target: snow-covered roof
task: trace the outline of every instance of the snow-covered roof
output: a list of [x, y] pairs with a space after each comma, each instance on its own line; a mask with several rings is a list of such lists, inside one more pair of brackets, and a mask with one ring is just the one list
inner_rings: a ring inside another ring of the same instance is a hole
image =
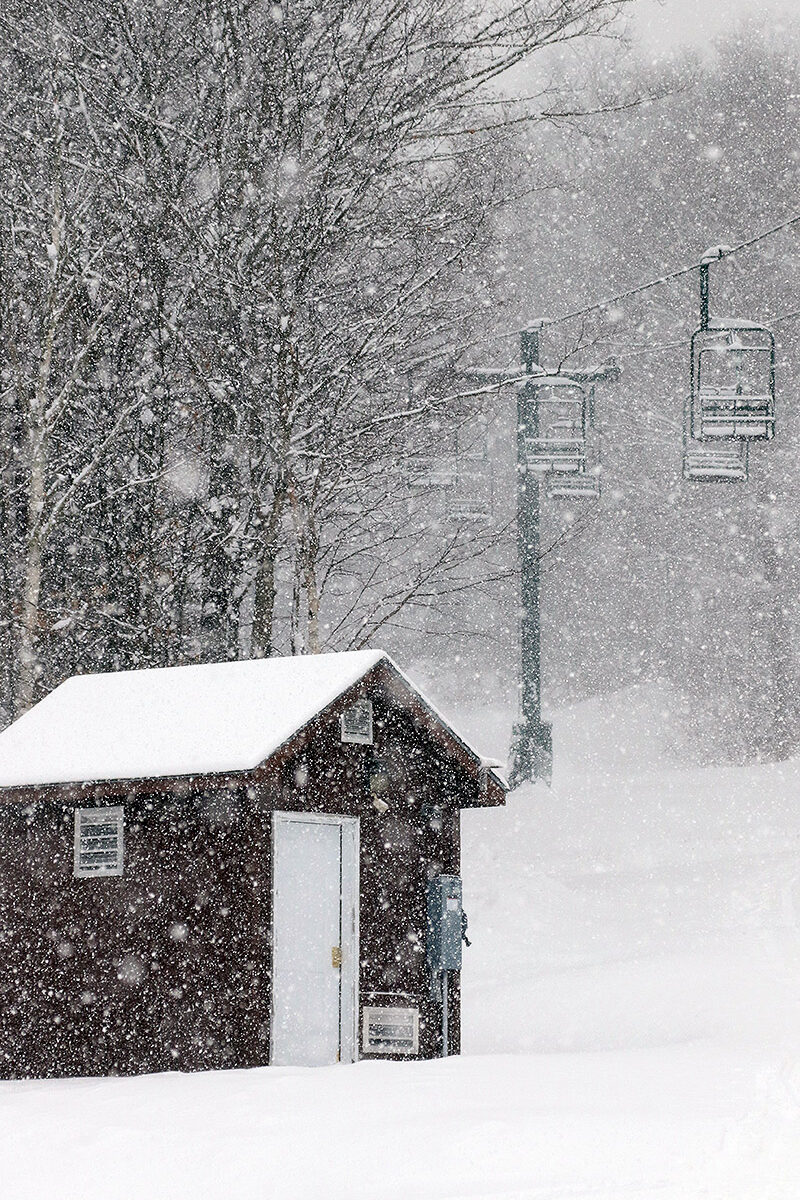
[[245, 771], [255, 768], [382, 660], [389, 663], [432, 713], [479, 762], [479, 757], [380, 649], [339, 653], [285, 657], [76, 676], [68, 679], [0, 735], [0, 787], [182, 776]]
[[313, 717], [366, 674], [385, 655], [380, 650], [367, 650], [347, 653], [285, 657], [76, 676], [68, 679], [0, 735], [0, 786], [175, 776], [246, 770], [257, 766]]

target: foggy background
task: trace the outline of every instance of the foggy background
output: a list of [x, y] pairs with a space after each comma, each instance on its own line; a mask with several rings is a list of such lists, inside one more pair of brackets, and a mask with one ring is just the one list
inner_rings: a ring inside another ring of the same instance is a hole
[[708, 40], [730, 29], [731, 25], [742, 19], [749, 19], [758, 22], [768, 21], [776, 29], [789, 25], [798, 12], [794, 0], [640, 0], [632, 18], [634, 34], [649, 48], [675, 49], [687, 45], [701, 46]]

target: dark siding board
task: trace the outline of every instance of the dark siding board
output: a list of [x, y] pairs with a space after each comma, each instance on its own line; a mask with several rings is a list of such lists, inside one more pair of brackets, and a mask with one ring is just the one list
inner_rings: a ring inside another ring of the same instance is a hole
[[[364, 1005], [411, 1006], [420, 1009], [420, 1057], [433, 1057], [441, 1053], [441, 1006], [431, 995], [430, 978], [425, 955], [427, 883], [431, 874], [459, 871], [458, 827], [459, 823], [458, 797], [464, 786], [460, 768], [452, 765], [404, 710], [392, 708], [384, 694], [373, 692], [375, 746], [341, 745], [337, 721], [326, 723], [298, 756], [284, 765], [284, 787], [277, 808], [360, 816], [360, 973], [359, 1046]], [[373, 808], [369, 792], [366, 763], [373, 752], [387, 766], [391, 784], [385, 797], [391, 810], [382, 816]], [[458, 980], [452, 980], [452, 1048], [458, 1045]], [[442, 808], [441, 828], [435, 827], [431, 817], [433, 805]]]

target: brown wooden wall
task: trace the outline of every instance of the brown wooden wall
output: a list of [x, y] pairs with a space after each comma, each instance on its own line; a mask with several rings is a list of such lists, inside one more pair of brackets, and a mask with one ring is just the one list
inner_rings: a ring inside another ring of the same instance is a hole
[[[429, 875], [459, 871], [459, 798], [475, 792], [475, 783], [388, 696], [373, 688], [376, 746], [341, 745], [336, 713], [293, 750], [246, 777], [166, 782], [155, 791], [118, 785], [92, 788], [84, 799], [71, 788], [51, 788], [29, 803], [10, 798], [0, 806], [0, 1074], [6, 1077], [126, 1073], [250, 1066], [269, 1062], [271, 899], [271, 813], [276, 808], [359, 816], [361, 852], [360, 1003], [420, 1008], [420, 1057], [441, 1054], [441, 1008], [431, 1000], [425, 953], [426, 888]], [[125, 864], [122, 878], [73, 879], [73, 809], [94, 803], [125, 805]], [[375, 752], [390, 769], [389, 812], [381, 817], [372, 806], [365, 762]], [[458, 1051], [460, 995], [454, 979], [450, 1005], [451, 1053]]]
[[267, 953], [268, 881], [263, 874], [262, 851], [268, 820], [244, 797], [232, 795], [229, 809], [214, 796], [136, 796], [124, 800], [126, 837], [124, 876], [99, 879], [73, 879], [73, 806], [48, 801], [29, 807], [24, 816], [8, 805], [0, 813], [0, 1069], [5, 1076], [99, 1074], [249, 1065], [264, 1061], [268, 1029], [268, 991], [263, 966]]

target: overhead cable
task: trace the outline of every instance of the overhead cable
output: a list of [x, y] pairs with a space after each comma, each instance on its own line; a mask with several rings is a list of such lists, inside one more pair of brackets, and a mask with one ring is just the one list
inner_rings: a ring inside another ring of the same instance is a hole
[[[615, 295], [574, 310], [553, 318], [544, 318], [537, 327], [542, 328], [553, 327], [592, 313], [611, 308], [627, 299], [690, 274], [703, 266], [703, 258]], [[796, 214], [770, 229], [761, 232], [733, 246], [721, 248], [720, 261], [752, 247], [796, 224], [800, 223], [800, 214]], [[488, 340], [517, 337], [529, 327], [524, 327], [491, 335]]]

